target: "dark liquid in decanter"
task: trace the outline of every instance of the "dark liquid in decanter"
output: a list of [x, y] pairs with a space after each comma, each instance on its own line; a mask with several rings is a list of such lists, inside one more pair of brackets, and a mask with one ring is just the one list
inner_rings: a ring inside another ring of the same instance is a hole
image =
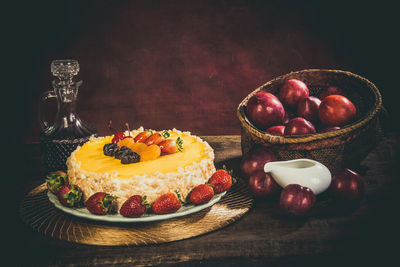
[[67, 167], [66, 162], [71, 153], [79, 146], [81, 146], [88, 141], [92, 135], [97, 137], [96, 131], [94, 128], [87, 125], [83, 130], [81, 125], [78, 121], [74, 126], [67, 129], [64, 129], [66, 133], [62, 134], [63, 131], [59, 131], [57, 135], [46, 135], [46, 133], [42, 131], [40, 136], [41, 152], [41, 160], [44, 167], [49, 173], [51, 171], [62, 170], [66, 171]]
[[89, 140], [91, 136], [97, 136], [97, 131], [93, 126], [79, 118], [76, 112], [77, 91], [82, 82], [73, 82], [72, 78], [79, 70], [78, 62], [74, 60], [56, 60], [51, 63], [51, 68], [53, 75], [57, 76], [60, 80], [53, 80], [53, 86], [54, 90], [45, 92], [42, 97], [42, 102], [41, 106], [50, 98], [55, 98], [57, 101], [57, 111], [55, 121], [52, 126], [44, 119], [43, 110], [40, 113], [40, 119], [42, 130], [40, 135], [41, 153], [41, 160], [46, 171], [67, 170], [66, 161], [70, 155], [77, 147], [82, 145]]

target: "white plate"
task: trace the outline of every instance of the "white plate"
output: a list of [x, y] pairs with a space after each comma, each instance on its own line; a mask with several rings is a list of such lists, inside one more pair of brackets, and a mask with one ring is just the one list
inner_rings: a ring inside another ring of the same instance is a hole
[[222, 196], [226, 195], [226, 191], [222, 193], [216, 195], [207, 203], [200, 205], [195, 205], [191, 204], [183, 205], [176, 213], [158, 215], [156, 214], [145, 214], [138, 218], [132, 218], [124, 217], [118, 213], [119, 214], [96, 215], [89, 212], [85, 207], [81, 208], [71, 208], [63, 206], [59, 201], [56, 195], [55, 195], [48, 190], [47, 195], [49, 199], [55, 206], [57, 208], [69, 214], [79, 217], [98, 221], [117, 222], [147, 222], [163, 220], [169, 219], [177, 217], [183, 216], [197, 212], [211, 206], [220, 200]]

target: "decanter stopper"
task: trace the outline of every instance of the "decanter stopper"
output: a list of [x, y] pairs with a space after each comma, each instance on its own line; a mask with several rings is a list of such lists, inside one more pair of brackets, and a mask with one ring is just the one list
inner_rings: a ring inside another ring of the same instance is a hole
[[67, 84], [71, 84], [72, 82], [73, 77], [77, 75], [80, 69], [79, 68], [79, 64], [77, 60], [73, 60], [70, 59], [66, 60], [53, 60], [51, 64], [51, 71], [54, 76], [58, 77], [59, 81], [64, 83]]

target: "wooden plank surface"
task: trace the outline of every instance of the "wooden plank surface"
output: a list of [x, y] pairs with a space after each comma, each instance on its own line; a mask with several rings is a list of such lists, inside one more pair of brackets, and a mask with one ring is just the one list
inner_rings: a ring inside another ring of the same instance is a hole
[[[398, 220], [394, 215], [398, 211], [396, 189], [399, 183], [398, 178], [399, 140], [397, 136], [391, 136], [383, 141], [364, 161], [359, 170], [366, 181], [366, 195], [360, 206], [352, 209], [338, 205], [332, 201], [329, 195], [322, 195], [317, 198], [317, 204], [309, 218], [293, 220], [281, 214], [278, 204], [278, 199], [257, 199], [251, 211], [238, 221], [220, 230], [201, 236], [181, 241], [155, 245], [110, 247], [81, 245], [48, 238], [34, 232], [22, 223], [18, 215], [18, 206], [25, 193], [41, 182], [42, 171], [39, 167], [38, 144], [24, 145], [20, 148], [26, 157], [20, 172], [14, 173], [13, 180], [9, 181], [7, 197], [11, 203], [8, 229], [6, 237], [8, 246], [6, 255], [13, 265], [59, 266], [106, 265], [140, 266], [177, 264], [181, 266], [215, 265], [224, 266], [238, 265], [257, 266], [268, 264], [273, 266], [290, 265], [332, 265], [348, 262], [363, 264], [383, 263], [394, 258], [396, 251], [395, 241], [399, 238]], [[203, 138], [215, 149], [217, 167], [224, 163], [237, 174], [241, 158], [240, 143], [240, 136], [207, 136]]]

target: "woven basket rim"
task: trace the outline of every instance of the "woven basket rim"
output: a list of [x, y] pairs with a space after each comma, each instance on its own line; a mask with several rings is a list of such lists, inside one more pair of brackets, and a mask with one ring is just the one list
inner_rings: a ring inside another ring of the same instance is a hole
[[[375, 117], [382, 107], [382, 97], [377, 87], [369, 80], [361, 76], [348, 71], [329, 69], [306, 69], [292, 72], [277, 77], [260, 86], [243, 99], [237, 108], [237, 116], [240, 121], [242, 126], [249, 132], [254, 135], [271, 143], [276, 144], [293, 143], [291, 144], [299, 143], [303, 143], [330, 138], [349, 133], [361, 128], [367, 124], [371, 119]], [[249, 98], [269, 85], [279, 80], [283, 80], [294, 74], [309, 73], [313, 72], [317, 72], [336, 73], [360, 80], [362, 82], [372, 91], [375, 96], [375, 103], [368, 113], [358, 120], [338, 130], [335, 130], [323, 133], [318, 133], [309, 135], [289, 136], [282, 136], [272, 135], [262, 131], [252, 125], [244, 113], [243, 109]]]

